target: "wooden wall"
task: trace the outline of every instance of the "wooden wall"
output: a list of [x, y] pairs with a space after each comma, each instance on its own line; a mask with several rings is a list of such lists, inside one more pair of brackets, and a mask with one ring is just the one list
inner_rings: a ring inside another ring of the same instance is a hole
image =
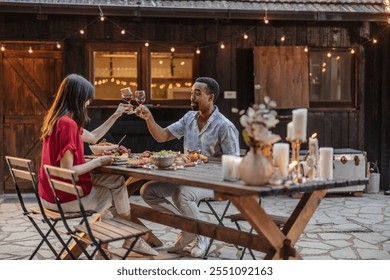
[[[336, 148], [351, 148], [368, 151], [369, 161], [379, 160], [382, 176], [382, 188], [387, 188], [389, 179], [388, 165], [390, 149], [387, 144], [389, 140], [387, 123], [390, 102], [387, 94], [389, 83], [388, 42], [379, 41], [378, 46], [374, 47], [362, 43], [367, 41], [367, 26], [358, 22], [332, 23], [310, 22], [272, 22], [268, 25], [258, 21], [228, 20], [146, 18], [114, 17], [103, 23], [99, 21], [89, 25], [84, 35], [78, 34], [78, 30], [96, 18], [91, 16], [49, 15], [47, 20], [37, 20], [35, 14], [6, 14], [0, 12], [0, 41], [50, 41], [55, 42], [67, 37], [62, 47], [63, 61], [63, 74], [78, 73], [87, 76], [87, 55], [85, 46], [87, 42], [129, 43], [140, 42], [137, 38], [146, 38], [151, 42], [170, 45], [188, 44], [201, 46], [200, 63], [200, 75], [214, 77], [220, 82], [221, 95], [217, 104], [222, 112], [239, 127], [238, 115], [231, 113], [231, 107], [246, 108], [254, 102], [253, 77], [253, 47], [262, 46], [352, 47], [359, 48], [360, 75], [358, 103], [357, 108], [331, 110], [309, 109], [308, 134], [315, 131], [320, 133], [320, 146], [332, 146]], [[162, 147], [151, 138], [143, 121], [126, 116], [114, 126], [110, 136], [119, 139], [124, 133], [128, 134], [125, 144], [137, 151]], [[161, 124], [166, 125], [181, 117], [186, 110], [160, 109], [153, 110]], [[96, 125], [113, 112], [113, 108], [91, 108], [90, 114], [94, 121], [91, 126]], [[281, 124], [276, 128], [284, 139], [286, 132], [286, 126], [291, 114], [291, 110], [280, 110]], [[223, 99], [224, 90], [237, 90], [237, 100]], [[180, 141], [173, 141], [162, 146], [165, 148], [181, 146]], [[116, 24], [130, 31], [134, 36], [127, 34], [123, 36]], [[381, 29], [374, 23], [370, 25], [373, 32]], [[226, 47], [223, 51], [218, 47], [218, 43], [223, 41]], [[0, 181], [7, 172], [4, 167], [0, 172]], [[0, 133], [1, 141], [9, 141], [6, 135]], [[250, 37], [246, 40], [242, 38], [244, 31]], [[287, 39], [283, 42], [279, 41], [283, 34]], [[385, 39], [389, 41], [388, 34]]]

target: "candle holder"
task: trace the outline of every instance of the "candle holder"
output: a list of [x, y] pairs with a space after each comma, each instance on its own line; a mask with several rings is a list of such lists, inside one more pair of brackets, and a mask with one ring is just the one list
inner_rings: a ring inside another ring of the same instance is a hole
[[286, 140], [290, 142], [292, 150], [292, 162], [296, 161], [296, 164], [293, 169], [295, 173], [295, 177], [294, 175], [293, 178], [294, 182], [299, 182], [302, 175], [300, 169], [300, 154], [301, 144], [305, 142], [307, 142], [299, 139], [294, 139], [286, 138]]

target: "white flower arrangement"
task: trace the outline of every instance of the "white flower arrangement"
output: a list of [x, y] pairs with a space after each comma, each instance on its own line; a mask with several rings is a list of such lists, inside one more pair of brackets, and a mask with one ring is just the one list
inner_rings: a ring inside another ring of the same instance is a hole
[[277, 113], [274, 109], [277, 105], [275, 101], [271, 100], [268, 96], [264, 96], [264, 103], [260, 104], [255, 104], [248, 108], [245, 115], [245, 110], [241, 111], [240, 123], [244, 129], [243, 132], [243, 138], [247, 145], [255, 148], [259, 147], [261, 148], [265, 145], [271, 145], [277, 142], [281, 139], [280, 136], [271, 132], [270, 129], [276, 126], [280, 122], [277, 118]]

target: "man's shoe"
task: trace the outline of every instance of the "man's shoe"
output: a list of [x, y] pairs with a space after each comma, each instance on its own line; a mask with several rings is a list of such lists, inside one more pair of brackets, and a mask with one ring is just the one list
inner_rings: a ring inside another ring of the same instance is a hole
[[191, 251], [191, 256], [194, 257], [198, 258], [203, 256], [205, 253], [210, 243], [210, 239], [204, 236], [202, 236], [198, 235], [197, 237], [196, 235], [196, 240], [194, 245]]
[[195, 236], [195, 234], [186, 232], [181, 232], [174, 243], [172, 247], [167, 248], [167, 252], [170, 253], [176, 253], [182, 251], [188, 244], [192, 242]]
[[[155, 250], [147, 243], [145, 242], [143, 238], [139, 238], [135, 244], [132, 250], [133, 251], [142, 255], [145, 255], [156, 256], [160, 254]], [[127, 240], [124, 242], [122, 247], [126, 249], [130, 248], [131, 245], [134, 240], [134, 238], [130, 238], [132, 239]]]

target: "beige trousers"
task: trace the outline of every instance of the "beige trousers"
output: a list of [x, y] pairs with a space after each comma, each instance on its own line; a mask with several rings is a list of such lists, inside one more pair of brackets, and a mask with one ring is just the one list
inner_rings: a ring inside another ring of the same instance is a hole
[[[95, 174], [91, 172], [93, 186], [90, 193], [81, 199], [85, 210], [93, 210], [100, 213], [104, 212], [114, 205], [117, 214], [125, 214], [130, 211], [130, 207], [128, 197], [128, 193], [123, 176], [101, 173]], [[75, 212], [79, 211], [79, 205], [77, 199], [73, 201], [61, 204], [62, 207], [65, 212]], [[42, 203], [46, 208], [57, 211], [57, 205], [46, 201], [42, 199]]]

